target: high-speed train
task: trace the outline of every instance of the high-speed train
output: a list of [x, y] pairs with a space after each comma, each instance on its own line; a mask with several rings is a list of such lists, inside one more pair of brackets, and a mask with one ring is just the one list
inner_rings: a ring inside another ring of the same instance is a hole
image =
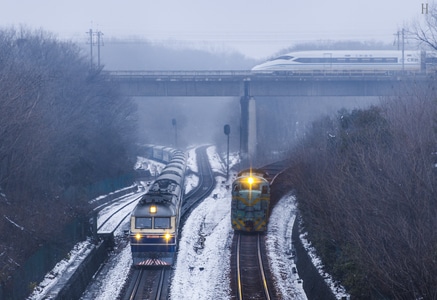
[[316, 73], [373, 73], [379, 73], [390, 74], [403, 71], [413, 73], [429, 73], [437, 71], [437, 52], [429, 51], [400, 51], [378, 50], [333, 50], [319, 51], [311, 51], [291, 52], [277, 57], [260, 64], [252, 68], [252, 72], [257, 73], [294, 74], [313, 72]]
[[150, 189], [144, 194], [137, 205], [131, 213], [130, 228], [130, 241], [133, 263], [136, 266], [160, 266], [173, 265], [177, 249], [179, 223], [184, 192], [184, 182], [186, 166], [186, 158], [184, 153], [180, 151], [164, 151], [164, 157], [161, 149], [157, 148], [154, 156], [161, 160], [168, 159], [168, 165], [163, 169], [161, 173], [151, 185]]

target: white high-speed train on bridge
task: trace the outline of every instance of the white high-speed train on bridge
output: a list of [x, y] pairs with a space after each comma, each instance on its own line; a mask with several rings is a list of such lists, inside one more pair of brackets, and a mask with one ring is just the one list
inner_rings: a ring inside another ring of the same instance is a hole
[[252, 72], [257, 73], [291, 74], [314, 73], [335, 73], [339, 74], [346, 73], [358, 73], [393, 74], [398, 72], [421, 73], [434, 73], [437, 69], [437, 52], [429, 51], [404, 51], [376, 50], [336, 50], [328, 51], [319, 50], [317, 51], [311, 51], [291, 52], [272, 59], [258, 65], [252, 68]]

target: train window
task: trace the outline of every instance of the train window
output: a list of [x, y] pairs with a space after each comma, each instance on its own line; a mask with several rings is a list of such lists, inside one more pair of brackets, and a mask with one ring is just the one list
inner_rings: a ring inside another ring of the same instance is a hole
[[272, 60], [272, 61], [277, 60], [290, 60], [294, 58], [293, 56], [283, 55], [285, 56], [280, 56], [273, 59]]
[[304, 58], [298, 58], [294, 60], [295, 62], [304, 63], [330, 63], [335, 62], [335, 59], [334, 59], [330, 57], [311, 57], [307, 58], [303, 57]]
[[137, 217], [135, 220], [135, 228], [140, 229], [151, 229], [152, 227], [152, 218], [150, 217]]
[[242, 182], [240, 183], [241, 187], [241, 190], [249, 190], [250, 188], [250, 184]]
[[267, 194], [268, 192], [268, 187], [266, 186], [262, 186], [262, 194]]
[[157, 229], [167, 229], [171, 228], [170, 222], [170, 218], [158, 217], [160, 218], [156, 217], [154, 219], [154, 228]]

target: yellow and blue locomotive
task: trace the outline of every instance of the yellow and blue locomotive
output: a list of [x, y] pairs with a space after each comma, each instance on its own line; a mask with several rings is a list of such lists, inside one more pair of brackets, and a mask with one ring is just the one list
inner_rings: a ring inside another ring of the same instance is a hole
[[258, 169], [248, 169], [240, 172], [238, 174], [232, 185], [231, 223], [233, 230], [245, 232], [262, 232], [266, 230], [269, 215], [270, 203], [270, 186], [267, 173]]

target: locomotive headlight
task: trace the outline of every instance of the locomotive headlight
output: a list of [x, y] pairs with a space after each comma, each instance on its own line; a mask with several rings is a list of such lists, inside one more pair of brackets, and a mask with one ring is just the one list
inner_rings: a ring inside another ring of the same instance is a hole
[[138, 232], [135, 236], [136, 240], [140, 240], [141, 238], [141, 236]]
[[167, 232], [164, 236], [164, 237], [166, 240], [167, 242], [171, 237], [172, 236], [168, 233]]
[[157, 212], [157, 208], [156, 205], [151, 205], [149, 209], [149, 211], [151, 214], [155, 214]]
[[248, 179], [247, 180], [250, 185], [253, 184], [254, 180], [253, 177], [248, 177]]

